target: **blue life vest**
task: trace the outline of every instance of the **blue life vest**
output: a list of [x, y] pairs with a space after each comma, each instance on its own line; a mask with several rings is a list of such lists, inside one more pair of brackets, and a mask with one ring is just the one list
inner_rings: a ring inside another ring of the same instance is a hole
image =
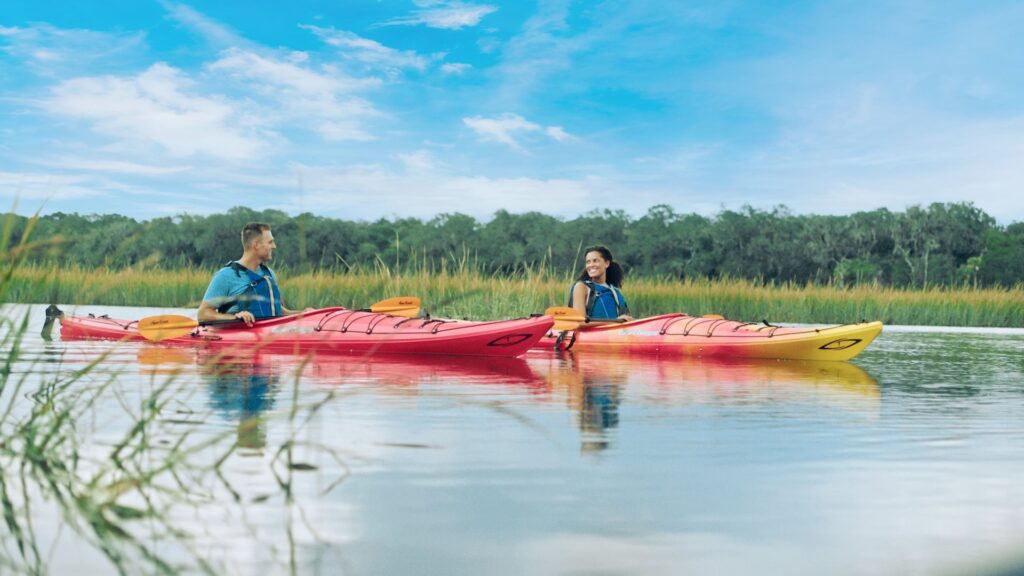
[[[621, 291], [616, 286], [597, 284], [587, 279], [584, 284], [588, 289], [588, 295], [586, 309], [586, 317], [597, 320], [614, 320], [620, 315], [629, 313], [628, 305]], [[573, 307], [573, 293], [576, 283], [574, 283], [569, 292], [568, 306]]]
[[223, 313], [228, 312], [237, 307], [237, 311], [249, 311], [257, 318], [273, 317], [282, 315], [282, 309], [280, 291], [276, 281], [276, 277], [271, 269], [264, 264], [260, 264], [260, 273], [253, 272], [237, 261], [231, 261], [225, 265], [225, 268], [231, 268], [240, 279], [244, 273], [250, 283], [243, 293], [224, 302], [218, 307], [218, 311]]

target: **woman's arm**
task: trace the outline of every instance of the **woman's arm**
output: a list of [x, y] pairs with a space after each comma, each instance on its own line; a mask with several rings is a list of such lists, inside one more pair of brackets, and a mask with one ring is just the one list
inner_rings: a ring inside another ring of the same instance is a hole
[[576, 282], [573, 288], [573, 308], [583, 316], [587, 316], [587, 312], [586, 308], [588, 297], [588, 287], [582, 282]]

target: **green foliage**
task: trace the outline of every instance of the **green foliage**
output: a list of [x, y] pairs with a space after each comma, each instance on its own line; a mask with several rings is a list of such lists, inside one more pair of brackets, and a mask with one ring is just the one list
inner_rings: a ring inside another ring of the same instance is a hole
[[1015, 223], [1004, 230], [994, 229], [988, 230], [985, 239], [986, 249], [978, 266], [977, 277], [982, 284], [989, 285], [1011, 285], [1024, 279], [1024, 223]]
[[[345, 221], [304, 213], [293, 217], [276, 210], [256, 211], [242, 206], [209, 216], [182, 215], [140, 222], [120, 215], [50, 214], [39, 218], [32, 238], [51, 242], [51, 249], [32, 251], [29, 263], [114, 269], [139, 268], [210, 270], [241, 254], [239, 231], [249, 220], [271, 223], [279, 246], [274, 265], [282, 271], [347, 273], [387, 266], [392, 272], [417, 268], [470, 266], [481, 273], [507, 275], [544, 266], [565, 274], [578, 273], [583, 247], [593, 244], [608, 245], [632, 277], [687, 278], [741, 278], [769, 284], [784, 282], [909, 287], [976, 285], [1011, 287], [1024, 281], [1024, 224], [998, 227], [992, 217], [970, 203], [915, 205], [900, 213], [882, 209], [845, 216], [795, 215], [782, 205], [766, 211], [747, 206], [710, 217], [678, 213], [669, 205], [656, 205], [636, 219], [620, 211], [594, 211], [566, 221], [537, 212], [515, 214], [502, 210], [486, 223], [460, 213], [444, 213], [426, 221], [410, 218], [364, 222]], [[13, 217], [11, 239], [16, 243], [28, 224], [27, 218]]]

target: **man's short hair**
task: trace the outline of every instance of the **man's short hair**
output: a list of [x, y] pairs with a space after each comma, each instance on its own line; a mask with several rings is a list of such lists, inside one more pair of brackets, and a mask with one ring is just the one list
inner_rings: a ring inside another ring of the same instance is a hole
[[244, 226], [241, 232], [241, 239], [244, 250], [255, 240], [261, 237], [264, 231], [267, 231], [271, 229], [270, 224], [255, 222], [250, 222]]

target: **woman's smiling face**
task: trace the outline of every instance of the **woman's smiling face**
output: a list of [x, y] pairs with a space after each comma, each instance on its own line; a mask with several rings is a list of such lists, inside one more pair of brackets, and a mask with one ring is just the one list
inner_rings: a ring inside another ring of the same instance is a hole
[[586, 254], [585, 262], [585, 266], [588, 276], [594, 281], [600, 283], [604, 283], [607, 270], [610, 265], [610, 261], [606, 260], [600, 252], [596, 251], [591, 251]]

